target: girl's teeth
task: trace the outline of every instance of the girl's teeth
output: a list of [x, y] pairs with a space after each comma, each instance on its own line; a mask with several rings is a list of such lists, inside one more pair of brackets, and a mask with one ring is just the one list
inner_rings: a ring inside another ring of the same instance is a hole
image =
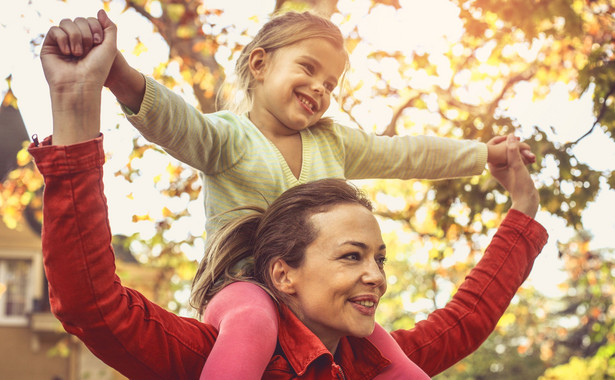
[[313, 110], [313, 106], [309, 101], [304, 98], [299, 98], [301, 102], [307, 106], [311, 110]]

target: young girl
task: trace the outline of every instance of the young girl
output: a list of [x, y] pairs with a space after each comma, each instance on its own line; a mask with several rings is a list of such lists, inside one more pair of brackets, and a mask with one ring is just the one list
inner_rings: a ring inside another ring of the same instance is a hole
[[[228, 211], [238, 206], [253, 205], [265, 207], [288, 188], [316, 179], [332, 177], [352, 179], [373, 178], [412, 178], [439, 179], [481, 174], [487, 162], [496, 166], [506, 164], [505, 146], [497, 139], [488, 144], [472, 141], [422, 136], [383, 137], [339, 125], [322, 117], [330, 103], [331, 94], [349, 64], [343, 38], [338, 28], [329, 21], [309, 13], [287, 13], [270, 20], [243, 50], [236, 64], [237, 86], [244, 96], [244, 102], [233, 110], [202, 114], [168, 89], [130, 67], [118, 53], [106, 83], [123, 106], [129, 120], [147, 139], [164, 147], [171, 155], [201, 171], [203, 177], [207, 236], [235, 214]], [[212, 268], [218, 267], [215, 257], [205, 257], [194, 280], [192, 301], [207, 322], [217, 327], [219, 334], [200, 378], [260, 379], [276, 347], [278, 322], [274, 302], [259, 286], [245, 282], [226, 288], [251, 262], [244, 262], [244, 268], [236, 268], [237, 273], [214, 273]], [[413, 365], [386, 331], [378, 325], [369, 340], [392, 362], [381, 378], [402, 378], [413, 371]], [[102, 30], [95, 19], [76, 19], [73, 25], [68, 21], [60, 25], [66, 32], [71, 43], [90, 40], [95, 44], [102, 39]], [[526, 145], [521, 145], [526, 161], [533, 161]], [[456, 342], [462, 352], [464, 342]]]

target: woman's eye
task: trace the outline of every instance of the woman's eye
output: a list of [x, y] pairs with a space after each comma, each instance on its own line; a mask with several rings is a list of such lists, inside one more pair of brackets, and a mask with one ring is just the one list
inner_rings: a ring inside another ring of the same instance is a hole
[[381, 257], [377, 259], [377, 262], [379, 266], [383, 267], [387, 261], [387, 258], [385, 257]]
[[343, 258], [355, 261], [358, 261], [360, 258], [359, 254], [355, 253], [350, 253], [352, 254], [347, 254], [343, 256]]

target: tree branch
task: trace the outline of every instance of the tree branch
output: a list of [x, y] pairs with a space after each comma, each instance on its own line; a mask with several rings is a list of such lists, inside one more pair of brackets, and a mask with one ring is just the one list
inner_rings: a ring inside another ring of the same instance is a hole
[[603, 102], [598, 115], [595, 121], [587, 132], [573, 142], [565, 144], [565, 148], [571, 147], [577, 144], [582, 140], [591, 134], [604, 116], [605, 113], [608, 108], [607, 103], [608, 98], [615, 93], [615, 82], [611, 87], [609, 91], [604, 98]]
[[396, 126], [398, 120], [401, 116], [403, 112], [406, 108], [412, 107], [413, 103], [422, 95], [419, 93], [407, 99], [404, 104], [398, 107], [385, 130], [383, 131], [381, 135], [386, 136], [392, 136], [397, 135], [397, 131]]
[[134, 1], [127, 0], [126, 4], [126, 8], [132, 8], [139, 14], [144, 17], [149, 21], [151, 22], [153, 26], [160, 30], [162, 25], [161, 21], [157, 18], [152, 16], [149, 12], [147, 12], [143, 6], [139, 5]]

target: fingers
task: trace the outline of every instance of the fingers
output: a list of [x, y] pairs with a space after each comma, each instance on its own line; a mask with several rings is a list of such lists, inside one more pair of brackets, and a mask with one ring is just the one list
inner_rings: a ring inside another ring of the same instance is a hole
[[94, 46], [99, 44], [103, 41], [104, 35], [103, 28], [98, 19], [92, 17], [88, 18], [79, 17], [72, 20], [63, 18], [57, 27], [52, 27], [49, 32], [48, 35], [55, 43], [63, 55], [78, 57], [86, 55]]
[[506, 140], [507, 138], [507, 136], [503, 135], [499, 135], [490, 139], [487, 143], [489, 145], [495, 145], [500, 143]]
[[528, 165], [536, 162], [536, 156], [528, 149], [521, 149], [521, 153], [524, 164]]
[[68, 35], [60, 28], [56, 26], [51, 27], [46, 36], [43, 45], [43, 50], [57, 48], [61, 54], [66, 55], [71, 55], [71, 51], [69, 43]]
[[[508, 161], [505, 157], [504, 149], [497, 145], [505, 143], [508, 139], [508, 135], [500, 135], [492, 138], [487, 142], [488, 148], [495, 156], [490, 161], [495, 164], [498, 165], [506, 166]], [[514, 137], [518, 142], [517, 146], [520, 151], [522, 160], [525, 165], [528, 165], [536, 162], [536, 157], [531, 151], [531, 147], [526, 143], [520, 142], [520, 137]]]
[[104, 35], [103, 28], [98, 19], [93, 17], [90, 17], [87, 19], [90, 30], [92, 34], [93, 44], [96, 45], [102, 43]]
[[97, 14], [97, 24], [103, 29], [100, 33], [104, 35], [104, 39], [106, 43], [116, 45], [117, 33], [117, 26], [113, 23], [104, 10], [100, 9]]
[[520, 144], [518, 139], [513, 134], [509, 134], [506, 138], [507, 160], [508, 166], [512, 168], [516, 167], [523, 164], [520, 152]]
[[80, 28], [75, 21], [68, 19], [64, 19], [60, 22], [59, 27], [66, 35], [68, 40], [68, 44], [70, 51], [70, 55], [79, 57], [84, 54], [83, 40], [82, 33]]

